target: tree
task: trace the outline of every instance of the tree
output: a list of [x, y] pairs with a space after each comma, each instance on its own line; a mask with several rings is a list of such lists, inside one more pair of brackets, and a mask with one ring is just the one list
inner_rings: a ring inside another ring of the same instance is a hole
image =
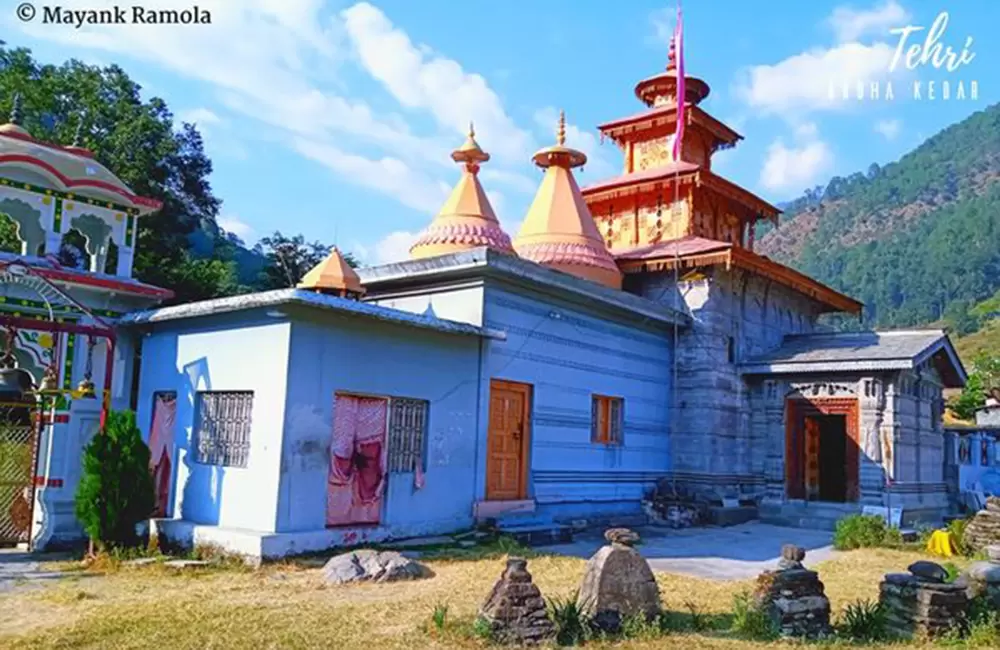
[[[266, 259], [259, 284], [261, 289], [294, 288], [307, 272], [326, 258], [330, 251], [329, 247], [319, 242], [306, 243], [302, 235], [287, 237], [279, 231], [275, 231], [271, 236], [262, 238], [254, 249]], [[352, 268], [359, 265], [351, 253], [342, 253], [345, 260]]]
[[102, 550], [134, 546], [137, 542], [136, 526], [153, 512], [155, 497], [153, 480], [149, 468], [151, 451], [143, 441], [132, 411], [109, 412], [104, 428], [94, 436], [84, 450], [82, 462], [82, 474], [75, 498], [75, 513], [91, 540]]
[[977, 409], [985, 405], [986, 396], [991, 389], [1000, 386], [1000, 356], [994, 356], [984, 353], [977, 357], [961, 394], [953, 400], [949, 406], [956, 416], [964, 420], [973, 420]]
[[8, 113], [14, 94], [20, 92], [23, 102], [23, 126], [39, 140], [69, 144], [82, 120], [82, 145], [92, 151], [96, 159], [122, 179], [135, 193], [163, 201], [163, 209], [151, 217], [140, 219], [134, 273], [140, 280], [175, 290], [177, 302], [209, 298], [232, 292], [236, 284], [230, 268], [207, 265], [187, 252], [189, 235], [206, 222], [214, 222], [220, 206], [207, 179], [213, 167], [204, 152], [201, 135], [192, 124], [180, 124], [178, 129], [164, 100], [157, 98], [142, 100], [139, 87], [120, 67], [113, 65], [101, 68], [72, 60], [58, 66], [38, 64], [26, 48], [9, 49], [0, 44], [0, 115]]

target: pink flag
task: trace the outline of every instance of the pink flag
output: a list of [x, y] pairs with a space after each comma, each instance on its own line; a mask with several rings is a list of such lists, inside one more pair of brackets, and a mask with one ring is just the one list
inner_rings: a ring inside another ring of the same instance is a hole
[[677, 110], [676, 115], [677, 119], [675, 135], [673, 146], [673, 157], [675, 161], [680, 161], [686, 116], [686, 92], [683, 39], [683, 27], [680, 0], [678, 0], [677, 17], [674, 36], [676, 51], [677, 102]]

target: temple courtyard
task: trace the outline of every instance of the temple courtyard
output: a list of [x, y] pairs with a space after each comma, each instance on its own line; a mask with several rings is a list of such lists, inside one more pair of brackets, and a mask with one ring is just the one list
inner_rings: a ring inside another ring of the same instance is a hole
[[[0, 648], [366, 648], [474, 648], [488, 645], [469, 633], [477, 610], [504, 567], [507, 555], [527, 551], [501, 542], [480, 547], [425, 552], [421, 560], [434, 574], [429, 579], [381, 584], [327, 585], [323, 578], [323, 557], [268, 564], [256, 570], [226, 560], [178, 569], [153, 561], [143, 564], [108, 561], [85, 568], [71, 559], [38, 562], [23, 554], [0, 553]], [[679, 630], [668, 637], [654, 636], [614, 642], [589, 641], [587, 647], [658, 648], [667, 643], [686, 648], [718, 648], [761, 647], [761, 642], [742, 640], [730, 631], [734, 596], [749, 588], [760, 569], [773, 567], [780, 544], [791, 541], [808, 549], [807, 565], [819, 571], [836, 620], [845, 606], [858, 599], [878, 599], [878, 582], [886, 572], [901, 571], [926, 553], [879, 549], [838, 552], [829, 551], [829, 533], [750, 524], [723, 529], [692, 529], [681, 531], [643, 531], [641, 551], [653, 567], [665, 610], [676, 614]], [[528, 568], [545, 598], [567, 599], [579, 588], [587, 556], [602, 543], [583, 534], [571, 545], [530, 550]], [[446, 621], [440, 630], [433, 624], [434, 609], [447, 607]], [[800, 647], [800, 642], [774, 642], [766, 647]], [[916, 643], [905, 647], [941, 647]]]

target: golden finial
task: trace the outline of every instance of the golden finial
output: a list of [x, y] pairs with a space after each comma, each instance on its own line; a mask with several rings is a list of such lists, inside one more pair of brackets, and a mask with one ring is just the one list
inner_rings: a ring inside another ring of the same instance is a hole
[[560, 110], [559, 121], [557, 131], [557, 145], [562, 146], [565, 144], [565, 134], [566, 130], [565, 121], [565, 115], [564, 110]]
[[471, 120], [469, 126], [468, 136], [469, 138], [473, 138], [475, 137], [474, 124]]
[[490, 160], [489, 154], [483, 151], [475, 139], [474, 123], [470, 121], [468, 134], [466, 140], [461, 147], [452, 152], [452, 159], [460, 163], [465, 163], [469, 170], [475, 172], [478, 168], [478, 164]]
[[566, 133], [566, 122], [564, 110], [560, 110], [558, 125], [556, 132], [556, 138], [557, 142], [555, 146], [546, 148], [536, 152], [532, 159], [539, 167], [546, 168], [550, 166], [557, 166], [571, 168], [582, 166], [587, 160], [585, 154], [574, 149], [565, 147]]

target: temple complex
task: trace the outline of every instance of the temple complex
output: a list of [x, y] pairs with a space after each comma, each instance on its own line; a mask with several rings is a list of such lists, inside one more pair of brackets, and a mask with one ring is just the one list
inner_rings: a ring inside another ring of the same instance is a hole
[[[451, 154], [461, 173], [450, 196], [412, 246], [409, 260], [354, 270], [335, 249], [294, 288], [146, 310], [135, 295], [162, 298], [157, 289], [128, 280], [136, 219], [152, 209], [78, 150], [35, 142], [21, 132], [0, 130], [0, 145], [59, 160], [67, 171], [23, 177], [23, 151], [0, 155], [0, 176], [10, 176], [11, 191], [43, 205], [35, 219], [7, 210], [22, 229], [21, 263], [70, 283], [123, 287], [105, 300], [131, 303], [131, 313], [114, 315], [114, 332], [122, 341], [141, 341], [142, 360], [132, 400], [155, 457], [159, 534], [182, 544], [211, 543], [254, 557], [273, 557], [359, 543], [456, 531], [487, 520], [508, 531], [550, 533], [553, 539], [580, 525], [643, 523], [643, 500], [655, 487], [786, 525], [830, 528], [843, 515], [875, 507], [905, 523], [938, 520], [949, 506], [943, 471], [942, 390], [963, 385], [966, 375], [946, 334], [937, 330], [836, 332], [822, 326], [823, 314], [860, 315], [861, 303], [754, 251], [754, 232], [763, 223], [777, 225], [779, 209], [712, 171], [712, 155], [742, 138], [701, 107], [711, 88], [703, 79], [680, 76], [673, 48], [665, 71], [638, 82], [635, 92], [645, 111], [598, 127], [623, 153], [622, 175], [579, 187], [575, 174], [587, 157], [566, 142], [565, 116], [560, 114], [554, 143], [530, 158], [544, 175], [513, 240], [501, 227], [477, 172], [489, 159], [470, 128], [464, 143]], [[60, 269], [47, 254], [68, 225], [81, 229], [92, 257], [88, 272]], [[117, 276], [106, 273], [108, 238], [118, 243]], [[74, 164], [104, 181], [82, 185]], [[674, 133], [685, 133], [674, 156]]]

